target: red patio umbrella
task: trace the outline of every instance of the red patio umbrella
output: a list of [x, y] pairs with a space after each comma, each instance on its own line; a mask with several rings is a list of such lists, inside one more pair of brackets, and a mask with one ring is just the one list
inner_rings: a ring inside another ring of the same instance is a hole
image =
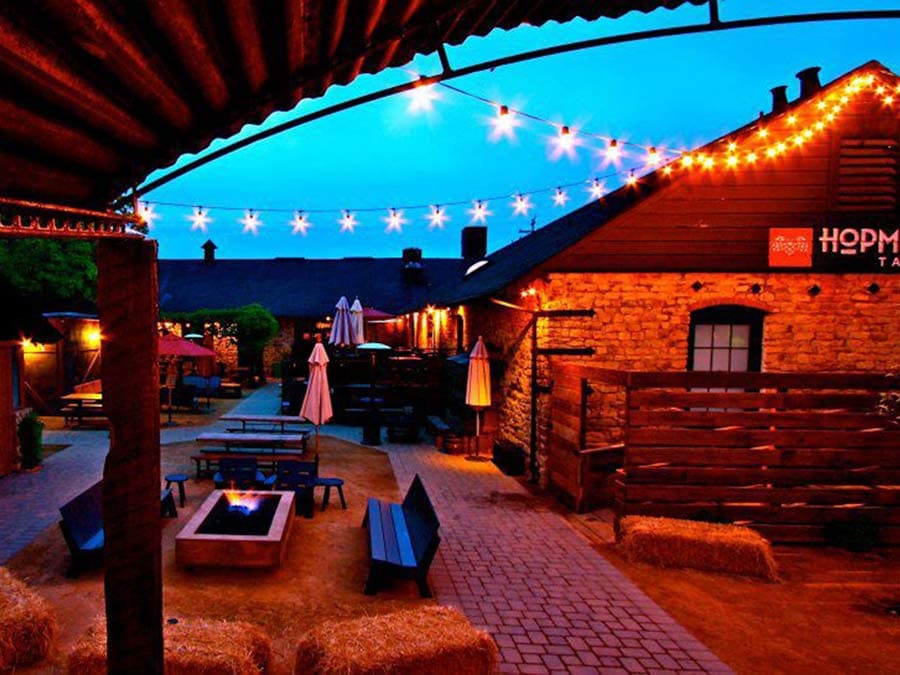
[[171, 333], [159, 337], [158, 348], [159, 355], [164, 356], [189, 357], [195, 358], [206, 357], [215, 357], [216, 353], [214, 351]]

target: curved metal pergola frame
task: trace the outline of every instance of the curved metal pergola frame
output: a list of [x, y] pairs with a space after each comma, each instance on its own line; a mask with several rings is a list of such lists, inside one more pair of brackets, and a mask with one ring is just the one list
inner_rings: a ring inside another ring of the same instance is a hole
[[780, 25], [862, 20], [900, 19], [900, 10], [858, 10], [771, 16], [729, 21], [720, 21], [717, 0], [709, 0], [709, 21], [699, 24], [692, 24], [635, 32], [571, 42], [523, 52], [454, 69], [443, 46], [437, 48], [443, 71], [434, 75], [422, 76], [415, 80], [376, 91], [297, 117], [241, 139], [191, 161], [135, 189], [131, 194], [118, 200], [117, 205], [136, 199], [196, 169], [249, 146], [292, 129], [340, 112], [411, 90], [418, 86], [434, 84], [505, 66], [560, 54], [604, 46], [659, 38]]

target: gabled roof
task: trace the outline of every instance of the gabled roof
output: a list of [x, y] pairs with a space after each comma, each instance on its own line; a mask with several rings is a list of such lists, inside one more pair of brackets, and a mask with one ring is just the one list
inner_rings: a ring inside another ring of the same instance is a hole
[[218, 0], [155, 0], [146, 3], [117, 0], [55, 0], [43, 2], [0, 2], [0, 80], [6, 85], [0, 107], [0, 161], [17, 169], [0, 174], [0, 190], [5, 196], [99, 207], [183, 154], [201, 151], [215, 138], [232, 136], [246, 124], [260, 123], [273, 112], [292, 109], [299, 100], [320, 97], [332, 84], [347, 84], [363, 73], [374, 73], [410, 62], [416, 54], [432, 53], [442, 44], [458, 45], [471, 35], [485, 35], [494, 29], [583, 18], [617, 17], [635, 9], [646, 12], [704, 0], [557, 0], [550, 2], [522, 2], [515, 0], [411, 0], [352, 2], [345, 0], [281, 0], [229, 2]]
[[[428, 300], [434, 304], [449, 305], [462, 303], [496, 293], [533, 272], [539, 267], [652, 195], [676, 182], [678, 176], [664, 177], [661, 169], [643, 176], [635, 187], [625, 185], [601, 199], [590, 203], [569, 213], [528, 235], [486, 256], [487, 264], [468, 275], [462, 274], [436, 290]], [[761, 124], [769, 124], [776, 118], [785, 117], [805, 105], [812, 105], [811, 101], [797, 99], [783, 112], [763, 116], [706, 144], [698, 152], [710, 152], [713, 147], [732, 140], [739, 142], [758, 129]], [[897, 76], [880, 63], [874, 60], [860, 66], [822, 87], [822, 92], [836, 89], [856, 76], [862, 71], [879, 71], [896, 83]]]
[[421, 282], [405, 280], [403, 259], [397, 258], [353, 258], [331, 259], [277, 258], [264, 260], [217, 260], [211, 264], [198, 260], [159, 260], [160, 306], [163, 312], [194, 311], [200, 309], [230, 309], [253, 303], [260, 303], [276, 316], [318, 318], [333, 314], [336, 302], [342, 294], [352, 302], [357, 295], [365, 307], [372, 307], [393, 314], [408, 306], [423, 307], [435, 287], [460, 275], [461, 259], [424, 259]]

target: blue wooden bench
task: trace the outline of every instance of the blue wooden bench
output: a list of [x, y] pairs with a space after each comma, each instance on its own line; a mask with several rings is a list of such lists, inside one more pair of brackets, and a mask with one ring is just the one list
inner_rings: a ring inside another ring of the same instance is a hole
[[67, 574], [72, 577], [77, 576], [81, 571], [102, 565], [104, 542], [102, 511], [102, 482], [101, 480], [59, 508], [62, 519], [59, 523], [64, 538], [71, 554], [71, 563]]
[[369, 529], [370, 569], [364, 592], [369, 595], [376, 593], [387, 577], [392, 576], [415, 579], [422, 597], [432, 597], [427, 581], [427, 574], [440, 542], [438, 532], [440, 524], [421, 479], [416, 475], [402, 503], [398, 504], [386, 502], [373, 498], [369, 498], [363, 526]]
[[[71, 577], [77, 576], [82, 571], [102, 566], [105, 540], [102, 513], [102, 480], [98, 482], [59, 508], [62, 519], [59, 525], [71, 555], [71, 562], [67, 574]], [[160, 493], [161, 517], [178, 517], [172, 489], [163, 489]]]

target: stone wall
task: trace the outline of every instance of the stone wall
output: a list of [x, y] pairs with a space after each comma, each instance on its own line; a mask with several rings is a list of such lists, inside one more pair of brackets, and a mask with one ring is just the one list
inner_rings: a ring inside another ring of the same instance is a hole
[[274, 366], [291, 357], [291, 354], [295, 336], [295, 328], [293, 319], [278, 318], [279, 328], [278, 332], [265, 348], [263, 354], [264, 369], [267, 376], [272, 376]]
[[[543, 318], [538, 320], [538, 347], [593, 347], [595, 356], [566, 358], [618, 370], [686, 370], [690, 316], [693, 310], [716, 305], [738, 304], [768, 311], [763, 326], [763, 371], [887, 371], [900, 365], [900, 334], [897, 330], [897, 318], [900, 314], [900, 278], [884, 275], [658, 273], [556, 273], [534, 284], [535, 295], [522, 297], [523, 287], [509, 287], [503, 297], [533, 309], [595, 309], [594, 318]], [[494, 356], [506, 361], [504, 376], [494, 386], [500, 422], [499, 436], [528, 448], [530, 428], [530, 341], [529, 314], [491, 304], [464, 306], [467, 344], [482, 333]], [[590, 399], [588, 445], [620, 441], [625, 393], [615, 386], [597, 385]], [[539, 448], [543, 447], [548, 421], [547, 396], [539, 397]], [[546, 384], [552, 375], [548, 358], [539, 357], [539, 382]], [[874, 281], [881, 288], [873, 294], [868, 288]], [[815, 285], [821, 290], [816, 294], [809, 291]], [[702, 284], [697, 291], [691, 285]]]

